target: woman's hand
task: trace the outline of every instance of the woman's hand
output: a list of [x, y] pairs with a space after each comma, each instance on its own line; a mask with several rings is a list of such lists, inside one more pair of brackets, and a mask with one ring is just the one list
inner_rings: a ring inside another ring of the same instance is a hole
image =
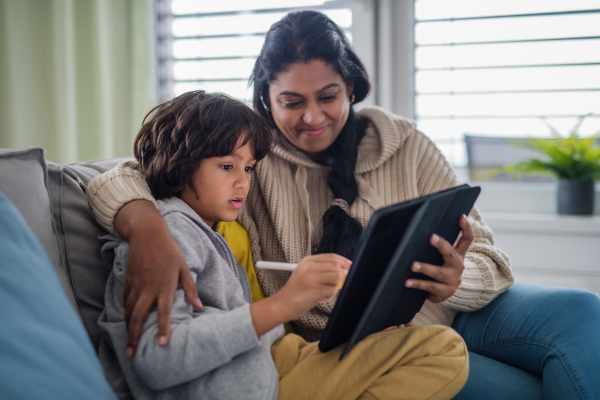
[[114, 221], [115, 230], [129, 242], [130, 251], [126, 273], [124, 292], [125, 318], [129, 335], [126, 353], [129, 357], [134, 354], [148, 314], [153, 305], [157, 304], [158, 324], [158, 343], [163, 346], [168, 343], [170, 335], [170, 322], [174, 296], [178, 282], [180, 282], [190, 303], [197, 308], [202, 308], [194, 281], [189, 271], [186, 261], [177, 244], [171, 236], [167, 225], [153, 204], [145, 200], [135, 200], [122, 207], [117, 214]]
[[462, 215], [459, 220], [462, 233], [459, 239], [454, 246], [444, 239], [435, 234], [431, 237], [430, 241], [431, 245], [437, 248], [444, 258], [444, 265], [439, 266], [418, 262], [413, 263], [412, 268], [413, 271], [422, 273], [434, 279], [435, 281], [411, 279], [407, 280], [405, 284], [408, 287], [420, 289], [430, 292], [428, 298], [431, 302], [438, 303], [451, 297], [456, 291], [461, 281], [461, 276], [464, 269], [464, 259], [467, 251], [473, 240], [474, 236], [466, 216]]

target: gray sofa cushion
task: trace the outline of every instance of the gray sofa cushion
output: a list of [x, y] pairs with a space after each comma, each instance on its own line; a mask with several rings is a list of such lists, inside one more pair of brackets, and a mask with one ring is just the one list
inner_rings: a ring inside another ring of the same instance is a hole
[[63, 260], [65, 274], [68, 278], [77, 303], [77, 308], [96, 350], [99, 346], [101, 332], [97, 325], [97, 320], [104, 306], [104, 289], [110, 271], [104, 268], [100, 255], [102, 241], [98, 239], [98, 235], [105, 232], [96, 222], [89, 208], [85, 193], [85, 189], [91, 180], [98, 175], [113, 167], [124, 159], [113, 159], [63, 165], [47, 162], [48, 173], [49, 177], [48, 183], [53, 209], [53, 216], [56, 229], [60, 252]]
[[113, 167], [126, 159], [115, 159], [76, 163], [63, 165], [45, 161], [43, 148], [32, 148], [24, 151], [0, 149], [0, 189], [16, 206], [48, 255], [55, 268], [68, 297], [80, 316], [96, 350], [98, 350], [101, 335], [97, 324], [97, 320], [104, 306], [104, 288], [110, 271], [103, 267], [100, 252], [103, 242], [97, 238], [100, 234], [105, 232], [96, 222], [89, 208], [85, 194], [85, 188], [93, 178]]
[[44, 150], [40, 148], [33, 148], [22, 151], [0, 149], [0, 189], [15, 205], [46, 252], [56, 271], [70, 301], [75, 307], [76, 301], [67, 276], [66, 276], [58, 245], [56, 232], [51, 210], [51, 202], [47, 186], [48, 176], [44, 156]]

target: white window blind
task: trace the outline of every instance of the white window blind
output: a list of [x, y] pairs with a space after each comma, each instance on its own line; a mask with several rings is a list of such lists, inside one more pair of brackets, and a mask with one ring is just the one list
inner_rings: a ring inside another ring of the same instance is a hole
[[580, 133], [585, 136], [600, 130], [600, 2], [596, 0], [514, 0], [492, 1], [468, 0], [416, 0], [415, 5], [415, 66], [416, 118], [421, 129], [432, 138], [450, 161], [458, 167], [466, 164], [464, 134], [516, 137], [549, 135], [549, 130], [540, 117], [560, 131], [565, 133], [576, 124], [578, 116], [593, 113], [581, 126]]
[[265, 35], [270, 26], [290, 11], [308, 8], [318, 10], [324, 13], [345, 30], [351, 40], [352, 11], [344, 1], [307, 0], [238, 0], [216, 1], [178, 0], [160, 0], [157, 4], [159, 94], [163, 100], [190, 90], [203, 89], [212, 92], [223, 92], [251, 104], [253, 87], [248, 87], [248, 80], [257, 56], [263, 44]]

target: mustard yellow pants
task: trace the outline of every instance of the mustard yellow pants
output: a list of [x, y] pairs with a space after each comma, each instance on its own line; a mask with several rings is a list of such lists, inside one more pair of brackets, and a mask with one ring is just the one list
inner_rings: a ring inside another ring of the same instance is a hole
[[383, 331], [367, 337], [354, 346], [350, 352], [339, 362], [339, 358], [344, 346], [340, 346], [326, 353], [319, 351], [317, 343], [308, 343], [299, 336], [292, 334], [287, 335], [278, 343], [272, 347], [272, 354], [280, 376], [278, 400], [291, 399], [299, 400], [338, 399], [342, 400], [363, 399], [450, 399], [456, 395], [466, 382], [468, 374], [468, 355], [466, 345], [460, 336], [449, 327], [435, 326], [401, 328]]

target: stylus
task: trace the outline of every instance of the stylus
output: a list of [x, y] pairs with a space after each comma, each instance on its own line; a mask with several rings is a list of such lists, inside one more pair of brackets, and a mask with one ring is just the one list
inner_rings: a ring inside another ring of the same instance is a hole
[[[297, 264], [291, 263], [278, 262], [262, 261], [258, 261], [255, 266], [260, 269], [280, 270], [283, 271], [293, 271], [297, 266]], [[344, 276], [339, 285], [338, 284], [338, 289], [342, 290], [341, 289], [345, 281], [348, 270], [343, 269]]]
[[266, 269], [286, 271], [293, 271], [297, 266], [297, 264], [293, 263], [277, 262], [263, 261], [259, 261], [256, 263], [256, 267], [260, 269]]

